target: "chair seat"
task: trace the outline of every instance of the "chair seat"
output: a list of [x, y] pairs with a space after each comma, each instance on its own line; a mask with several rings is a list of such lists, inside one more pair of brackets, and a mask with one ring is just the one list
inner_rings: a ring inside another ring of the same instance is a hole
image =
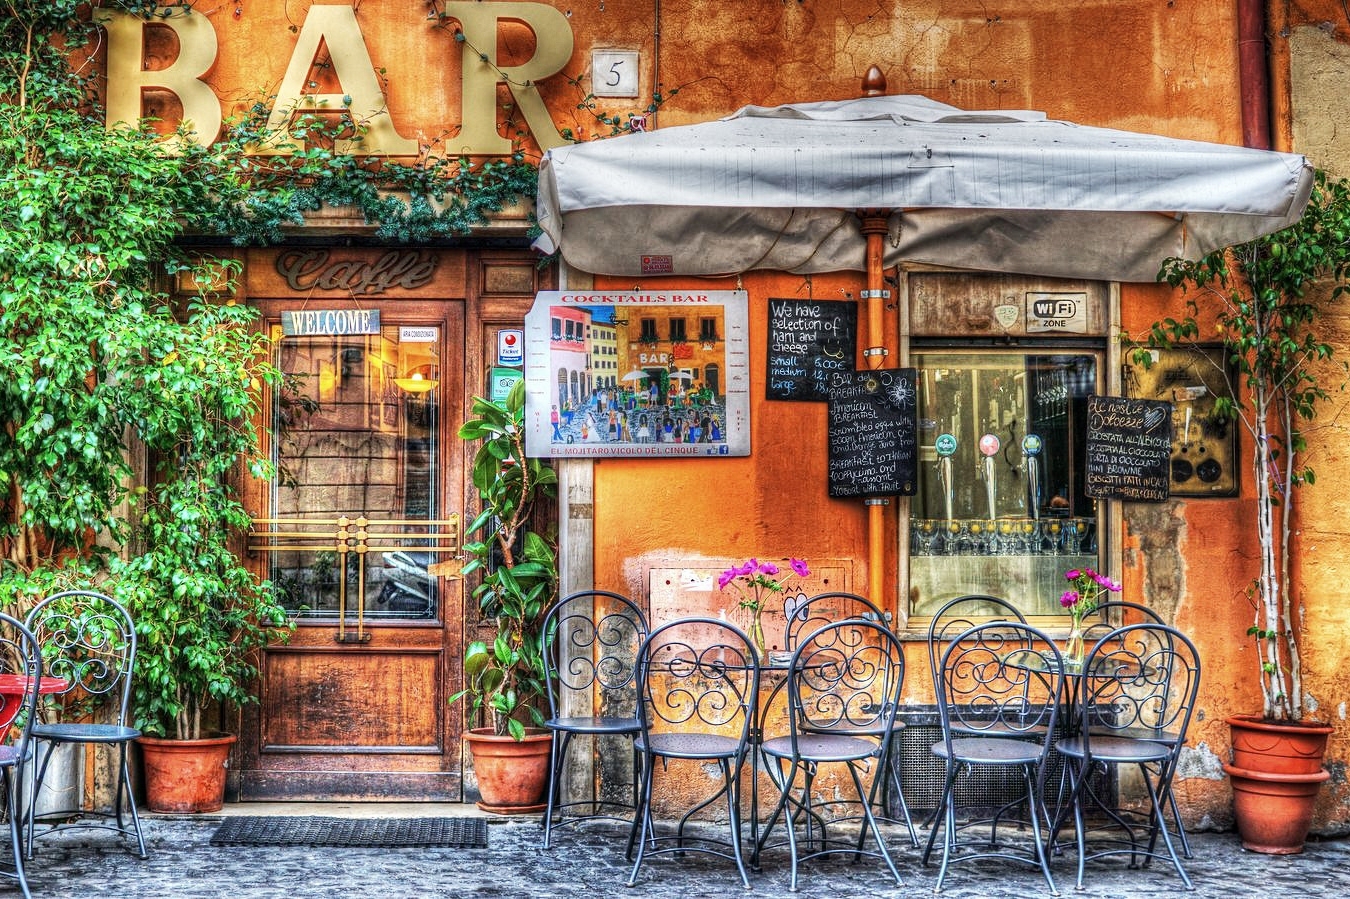
[[668, 757], [694, 759], [708, 759], [731, 758], [740, 754], [742, 749], [740, 741], [731, 737], [715, 734], [689, 733], [655, 733], [646, 738], [639, 735], [635, 741], [638, 750]]
[[[1138, 763], [1161, 762], [1171, 757], [1173, 750], [1165, 744], [1154, 741], [1115, 736], [1093, 735], [1090, 739], [1091, 755], [1093, 759], [1114, 763]], [[1083, 758], [1087, 753], [1082, 737], [1074, 737], [1055, 742], [1055, 749], [1063, 755], [1077, 759]]]
[[[952, 738], [952, 761], [993, 765], [1016, 765], [1038, 763], [1042, 755], [1042, 745], [1028, 741], [998, 737]], [[931, 752], [940, 758], [949, 759], [945, 741], [932, 744]]]
[[636, 718], [612, 716], [577, 716], [549, 718], [544, 725], [551, 730], [579, 734], [605, 735], [610, 734], [634, 734], [640, 732], [640, 725]]
[[[842, 762], [862, 759], [876, 754], [878, 750], [877, 742], [863, 737], [835, 734], [801, 734], [798, 739], [799, 756], [804, 760], [814, 762]], [[765, 754], [776, 758], [793, 759], [792, 737], [783, 736], [766, 740], [761, 747]]]
[[135, 728], [108, 724], [80, 723], [58, 723], [46, 724], [38, 723], [32, 729], [33, 738], [55, 741], [85, 742], [92, 743], [117, 743], [128, 742], [141, 735], [141, 731]]

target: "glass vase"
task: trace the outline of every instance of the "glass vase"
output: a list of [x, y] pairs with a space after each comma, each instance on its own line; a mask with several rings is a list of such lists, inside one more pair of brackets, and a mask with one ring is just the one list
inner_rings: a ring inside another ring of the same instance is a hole
[[767, 650], [760, 610], [756, 609], [751, 611], [748, 634], [762, 664], [767, 660]]
[[1063, 652], [1063, 661], [1067, 670], [1076, 671], [1081, 671], [1084, 663], [1086, 651], [1084, 634], [1081, 620], [1074, 617], [1069, 635], [1066, 640]]

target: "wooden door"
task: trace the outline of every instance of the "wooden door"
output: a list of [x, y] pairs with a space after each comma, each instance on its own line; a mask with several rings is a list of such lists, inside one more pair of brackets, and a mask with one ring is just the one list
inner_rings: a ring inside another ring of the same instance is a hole
[[263, 574], [279, 586], [296, 626], [288, 642], [267, 648], [261, 662], [261, 704], [248, 715], [239, 781], [241, 799], [461, 799], [460, 715], [446, 705], [461, 672], [463, 601], [461, 581], [442, 577], [460, 543], [463, 455], [453, 427], [463, 397], [464, 306], [458, 301], [362, 302], [347, 315], [301, 320], [278, 305], [260, 301], [284, 381], [269, 397], [275, 476], [258, 506], [248, 548]]

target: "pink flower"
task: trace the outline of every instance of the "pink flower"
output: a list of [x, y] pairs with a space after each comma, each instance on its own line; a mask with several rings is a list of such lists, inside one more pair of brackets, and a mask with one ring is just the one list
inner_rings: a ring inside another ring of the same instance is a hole
[[1076, 590], [1067, 590], [1061, 595], [1060, 600], [1062, 606], [1066, 608], [1072, 607], [1079, 601], [1080, 597]]
[[765, 562], [759, 563], [758, 572], [768, 575], [774, 575], [779, 573], [779, 568], [771, 562]]
[[806, 562], [802, 559], [790, 559], [790, 566], [795, 574], [801, 577], [809, 576], [810, 572]]
[[1072, 569], [1065, 572], [1065, 579], [1072, 581], [1078, 579], [1082, 573], [1077, 569]]

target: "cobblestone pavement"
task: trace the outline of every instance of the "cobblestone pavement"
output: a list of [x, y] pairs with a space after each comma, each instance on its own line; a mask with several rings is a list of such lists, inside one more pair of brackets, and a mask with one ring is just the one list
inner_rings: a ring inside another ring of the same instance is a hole
[[[554, 849], [543, 851], [537, 819], [490, 818], [488, 850], [421, 849], [219, 848], [209, 845], [220, 816], [186, 818], [152, 817], [145, 819], [150, 858], [142, 862], [113, 836], [95, 831], [60, 835], [41, 844], [29, 870], [34, 899], [65, 897], [153, 897], [167, 899], [359, 897], [575, 897], [644, 896], [699, 897], [789, 897], [786, 851], [767, 853], [749, 893], [742, 888], [731, 862], [695, 855], [657, 857], [644, 864], [637, 888], [624, 888], [629, 868], [623, 857], [626, 829], [604, 825], [560, 831]], [[1313, 841], [1300, 856], [1275, 857], [1243, 852], [1233, 833], [1192, 834], [1195, 858], [1186, 865], [1200, 898], [1345, 896], [1350, 890], [1350, 840]], [[897, 839], [893, 843], [904, 886], [896, 889], [877, 860], [827, 861], [803, 867], [799, 897], [931, 896], [937, 868], [921, 866], [918, 853]], [[954, 866], [942, 895], [955, 899], [1019, 897], [1048, 895], [1036, 870], [997, 862]], [[1184, 894], [1181, 882], [1165, 864], [1132, 871], [1121, 858], [1090, 865], [1084, 895], [1106, 899], [1146, 899]], [[1074, 864], [1071, 852], [1052, 864], [1062, 895], [1073, 896]], [[441, 806], [429, 812], [405, 805], [405, 816], [453, 814]], [[0, 897], [19, 894], [12, 883], [0, 882]], [[343, 814], [310, 805], [305, 814]], [[251, 813], [247, 805], [234, 808], [239, 813]]]

